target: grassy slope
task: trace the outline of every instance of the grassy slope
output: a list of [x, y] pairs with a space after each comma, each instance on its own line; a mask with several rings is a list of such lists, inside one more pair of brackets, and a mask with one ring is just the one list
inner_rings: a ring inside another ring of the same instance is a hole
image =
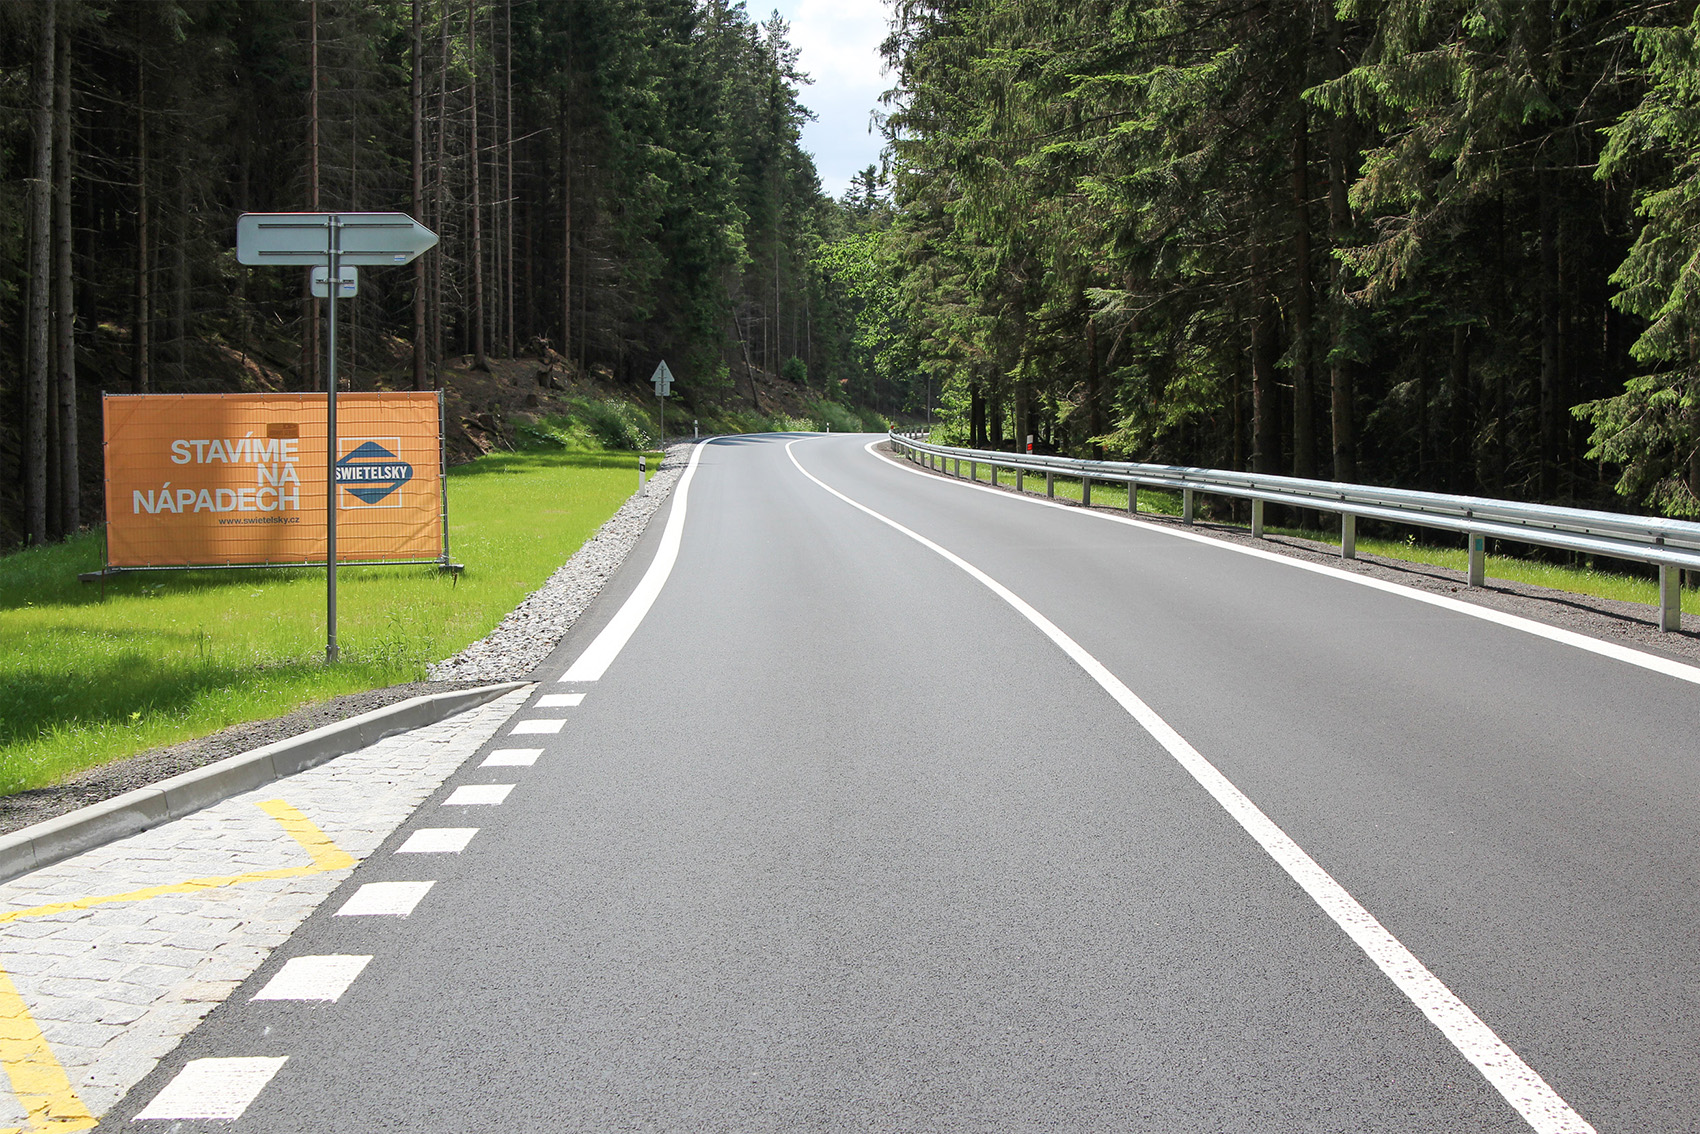
[[98, 586], [77, 583], [76, 574], [99, 568], [99, 536], [0, 558], [0, 794], [50, 783], [97, 764], [344, 693], [422, 679], [428, 663], [448, 656], [485, 633], [580, 546], [636, 488], [636, 453], [532, 452], [488, 456], [450, 471], [450, 548], [467, 569], [458, 582], [429, 568], [344, 568], [338, 572], [341, 665], [324, 666], [324, 572], [311, 569], [173, 572], [129, 576], [107, 584], [104, 601]]

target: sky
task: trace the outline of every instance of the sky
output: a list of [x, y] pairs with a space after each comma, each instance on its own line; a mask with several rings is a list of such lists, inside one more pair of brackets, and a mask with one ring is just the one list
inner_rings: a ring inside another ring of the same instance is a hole
[[747, 0], [751, 19], [762, 22], [776, 9], [791, 25], [790, 39], [800, 52], [798, 66], [815, 81], [800, 91], [801, 102], [818, 116], [802, 130], [802, 147], [813, 154], [824, 192], [841, 198], [853, 175], [872, 163], [877, 166], [884, 139], [869, 129], [870, 114], [879, 107], [878, 98], [890, 83], [882, 73], [879, 46], [887, 34], [887, 7], [879, 0]]

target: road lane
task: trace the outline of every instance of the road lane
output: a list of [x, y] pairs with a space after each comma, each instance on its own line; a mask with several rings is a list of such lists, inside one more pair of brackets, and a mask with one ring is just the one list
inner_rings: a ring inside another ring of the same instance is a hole
[[[779, 439], [738, 439], [704, 448], [676, 570], [647, 618], [599, 682], [539, 689], [586, 692], [582, 705], [521, 715], [567, 719], [560, 733], [497, 738], [490, 748], [542, 748], [532, 766], [467, 766], [389, 842], [393, 849], [425, 828], [480, 828], [459, 854], [375, 854], [348, 883], [433, 881], [411, 917], [336, 917], [337, 895], [115, 1113], [133, 1115], [193, 1058], [287, 1059], [239, 1120], [205, 1129], [789, 1129], [1522, 1130], [1510, 1108], [1155, 742], [1028, 624], [954, 567], [827, 495], [792, 469]], [[1345, 584], [1225, 565], [1226, 553], [913, 475], [834, 437], [796, 446], [811, 472], [971, 558], [1077, 637], [1246, 790], [1589, 1116], [1645, 1117], [1599, 1129], [1688, 1129], [1687, 1085], [1666, 1057], [1660, 1095], [1622, 1099], [1647, 1044], [1616, 1052], [1553, 1002], [1594, 996], [1591, 954], [1565, 967], [1577, 910], [1656, 906], [1612, 891], [1638, 876], [1601, 878], [1596, 892], [1538, 891], [1560, 845], [1552, 820], [1492, 794], [1515, 783], [1526, 801], [1590, 814], [1572, 785], [1528, 781], [1548, 735], [1504, 718], [1549, 687], [1517, 669], [1529, 647], [1471, 635]], [[249, 1001], [291, 957], [372, 956], [334, 1004]], [[1427, 689], [1477, 745], [1440, 753], [1405, 740]], [[595, 609], [541, 676], [557, 676], [611, 614]], [[500, 806], [443, 806], [455, 789], [512, 782]], [[1595, 772], [1596, 797], [1622, 798], [1611, 760], [1655, 767], [1615, 751]], [[1599, 677], [1540, 655], [1561, 694]], [[1603, 1021], [1621, 1037], [1650, 1022], [1638, 1000]], [[1621, 843], [1605, 856], [1616, 866], [1649, 840], [1596, 817]], [[1387, 680], [1417, 682], [1398, 696], [1346, 700]], [[1573, 907], [1531, 927], [1520, 923], [1556, 899]], [[1524, 727], [1530, 751], [1494, 745]], [[1459, 818], [1509, 824], [1488, 836]], [[1441, 846], [1434, 824], [1467, 831]], [[1647, 692], [1622, 711], [1668, 703]], [[1672, 760], [1658, 774], [1685, 789]]]
[[819, 448], [827, 482], [939, 540], [1020, 592], [1082, 642], [1208, 756], [1532, 1063], [1564, 1081], [1560, 1092], [1604, 1129], [1695, 1129], [1700, 1109], [1689, 1075], [1673, 1074], [1670, 1059], [1700, 1046], [1692, 1009], [1697, 963], [1693, 895], [1700, 873], [1695, 807], [1700, 777], [1694, 756], [1700, 697], [1693, 685], [1436, 607], [1210, 544], [1034, 503]]

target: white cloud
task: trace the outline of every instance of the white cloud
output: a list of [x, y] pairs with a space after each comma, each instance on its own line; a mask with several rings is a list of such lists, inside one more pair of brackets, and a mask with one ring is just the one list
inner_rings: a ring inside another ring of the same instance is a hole
[[803, 129], [803, 147], [814, 154], [824, 190], [835, 197], [843, 194], [855, 172], [878, 162], [883, 139], [869, 128], [871, 114], [879, 107], [878, 98], [890, 83], [883, 73], [879, 47], [888, 34], [888, 10], [879, 0], [770, 0], [749, 5], [752, 18], [763, 20], [776, 8], [791, 25], [790, 41], [799, 49], [799, 67], [815, 81], [801, 91], [801, 101], [818, 116]]

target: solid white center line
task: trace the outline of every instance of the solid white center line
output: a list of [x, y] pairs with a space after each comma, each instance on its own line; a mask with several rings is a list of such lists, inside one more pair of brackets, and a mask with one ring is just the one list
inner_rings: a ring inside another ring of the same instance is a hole
[[675, 488], [667, 522], [654, 558], [641, 581], [610, 621], [560, 678], [561, 682], [589, 682], [599, 680], [645, 617], [670, 575], [679, 551], [687, 509], [689, 489], [707, 441], [702, 441], [694, 448], [686, 470]]
[[450, 828], [422, 828], [414, 831], [395, 853], [461, 853], [480, 829], [469, 827]]
[[1595, 1134], [1594, 1128], [1574, 1110], [1489, 1027], [1349, 893], [1183, 737], [1099, 661], [1031, 605], [977, 567], [937, 543], [835, 489], [804, 469], [794, 454], [795, 440], [786, 445], [786, 454], [802, 475], [835, 497], [938, 554], [996, 594], [1069, 656], [1136, 720], [1219, 803], [1300, 886], [1540, 1134]]
[[381, 882], [363, 884], [337, 912], [336, 916], [408, 916], [433, 885], [433, 881], [415, 882]]
[[295, 958], [287, 961], [253, 1000], [280, 1000], [337, 1001], [373, 957], [369, 955], [327, 955]]
[[584, 701], [585, 693], [565, 693], [563, 694], [546, 694], [540, 697], [533, 707], [541, 708], [577, 707]]
[[533, 766], [543, 750], [534, 748], [493, 749], [479, 767], [526, 766]]
[[288, 1058], [248, 1058], [203, 1058], [188, 1062], [135, 1119], [144, 1120], [216, 1119], [229, 1120], [239, 1118]]
[[564, 718], [540, 718], [519, 721], [511, 731], [510, 735], [531, 734], [559, 734], [566, 722]]
[[443, 806], [496, 805], [503, 803], [508, 795], [514, 789], [515, 784], [493, 784], [489, 785], [464, 785], [459, 787], [443, 802]]

